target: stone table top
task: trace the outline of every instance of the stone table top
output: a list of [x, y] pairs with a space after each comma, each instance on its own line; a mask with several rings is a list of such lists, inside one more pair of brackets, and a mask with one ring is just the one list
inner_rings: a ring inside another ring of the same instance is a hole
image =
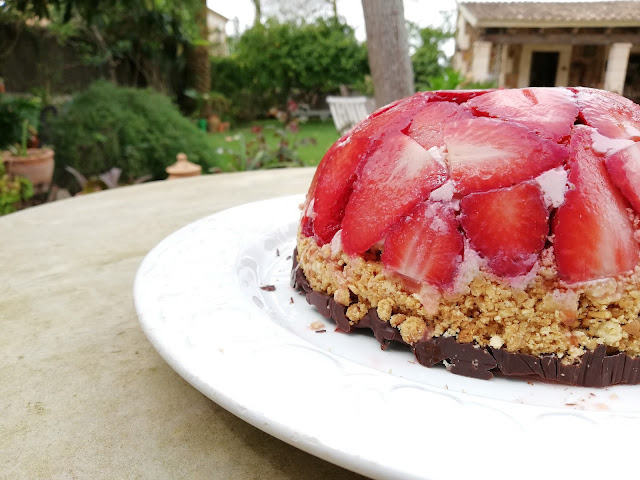
[[314, 169], [288, 169], [214, 175], [127, 187], [71, 198], [0, 217], [1, 246], [0, 251], [0, 311], [2, 367], [0, 371], [0, 477], [12, 479], [111, 479], [115, 478], [264, 479], [276, 478], [347, 479], [362, 477], [307, 454], [249, 425], [209, 400], [175, 373], [155, 351], [140, 328], [133, 303], [132, 288], [136, 271], [145, 254], [168, 234], [200, 218], [237, 205], [278, 196], [306, 192]]

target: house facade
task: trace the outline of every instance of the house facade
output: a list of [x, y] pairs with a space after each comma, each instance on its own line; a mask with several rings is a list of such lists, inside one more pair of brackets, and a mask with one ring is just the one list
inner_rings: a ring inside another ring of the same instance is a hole
[[208, 7], [207, 17], [208, 40], [211, 54], [217, 56], [225, 56], [229, 55], [229, 46], [227, 40], [226, 29], [226, 25], [229, 20], [228, 18], [209, 8]]
[[513, 2], [459, 2], [458, 7], [456, 49], [453, 60], [454, 67], [474, 82], [495, 81], [499, 87], [516, 88], [531, 86], [584, 86], [605, 89], [627, 96], [637, 102], [640, 98], [640, 1], [610, 1], [606, 2], [537, 3]]

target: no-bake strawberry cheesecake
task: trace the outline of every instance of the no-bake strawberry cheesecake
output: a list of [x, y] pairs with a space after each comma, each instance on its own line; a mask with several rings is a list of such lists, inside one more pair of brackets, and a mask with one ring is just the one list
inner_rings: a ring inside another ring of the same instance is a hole
[[370, 328], [384, 347], [391, 341], [410, 346], [420, 363], [429, 367], [441, 362], [453, 373], [488, 379], [496, 374], [534, 378], [574, 385], [597, 386], [640, 383], [640, 107], [629, 100], [609, 92], [585, 88], [532, 88], [508, 90], [423, 92], [384, 107], [354, 127], [331, 147], [319, 165], [304, 203], [292, 273], [293, 283], [324, 316], [335, 320], [338, 330], [349, 332], [356, 328]]

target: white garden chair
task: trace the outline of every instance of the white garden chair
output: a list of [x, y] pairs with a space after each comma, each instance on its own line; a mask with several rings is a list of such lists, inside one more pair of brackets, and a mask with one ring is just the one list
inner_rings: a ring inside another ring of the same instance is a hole
[[330, 109], [332, 118], [336, 128], [341, 134], [345, 132], [359, 122], [365, 118], [374, 111], [375, 107], [374, 99], [369, 97], [361, 96], [350, 97], [328, 96], [326, 99]]

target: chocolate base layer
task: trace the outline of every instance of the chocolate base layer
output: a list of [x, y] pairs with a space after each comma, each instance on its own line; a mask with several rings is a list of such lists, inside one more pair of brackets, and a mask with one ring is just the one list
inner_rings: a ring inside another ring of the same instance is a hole
[[421, 341], [412, 346], [404, 342], [398, 330], [378, 317], [376, 309], [371, 308], [357, 324], [352, 325], [346, 317], [346, 307], [335, 301], [332, 296], [312, 290], [302, 270], [297, 263], [297, 250], [294, 250], [291, 277], [291, 286], [305, 295], [308, 303], [314, 306], [326, 318], [335, 320], [337, 332], [351, 333], [357, 328], [369, 328], [384, 350], [392, 341], [411, 348], [420, 364], [431, 367], [443, 361], [449, 372], [474, 378], [489, 380], [496, 374], [507, 376], [534, 379], [575, 386], [596, 387], [603, 387], [621, 384], [640, 384], [640, 357], [631, 357], [625, 353], [607, 354], [605, 346], [599, 345], [595, 350], [585, 353], [578, 364], [564, 365], [556, 355], [543, 355], [539, 357], [488, 347], [484, 347], [471, 343], [458, 343], [454, 337], [437, 337]]

